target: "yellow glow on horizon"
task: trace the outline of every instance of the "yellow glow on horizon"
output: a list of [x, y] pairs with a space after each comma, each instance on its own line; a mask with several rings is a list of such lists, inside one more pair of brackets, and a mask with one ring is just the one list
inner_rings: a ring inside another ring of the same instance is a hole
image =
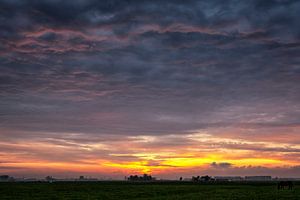
[[[140, 136], [126, 137], [128, 141], [119, 140], [106, 142], [97, 141], [84, 143], [70, 141], [63, 139], [54, 139], [48, 138], [44, 140], [30, 141], [26, 142], [22, 141], [9, 142], [1, 141], [0, 144], [4, 149], [21, 149], [17, 151], [4, 152], [0, 153], [0, 167], [14, 169], [39, 170], [45, 169], [50, 171], [89, 172], [113, 173], [120, 172], [124, 174], [141, 173], [160, 173], [181, 172], [185, 170], [196, 169], [212, 169], [212, 162], [221, 163], [230, 163], [232, 167], [264, 167], [273, 168], [286, 166], [289, 167], [296, 166], [300, 164], [298, 159], [293, 159], [297, 154], [300, 145], [290, 144], [284, 142], [262, 141], [257, 141], [234, 138], [222, 138], [221, 136], [213, 135], [204, 132], [196, 134], [189, 134], [185, 137], [181, 135], [149, 136]], [[188, 139], [184, 141], [180, 143], [181, 139]], [[276, 151], [272, 152], [274, 148]]]
[[201, 158], [194, 158], [188, 157], [184, 158], [184, 157], [179, 158], [175, 158], [169, 159], [163, 162], [161, 164], [168, 165], [175, 167], [194, 167], [204, 165], [208, 163], [210, 163], [214, 162], [220, 158], [221, 158], [221, 156], [213, 155], [213, 156]]
[[[6, 163], [5, 166], [18, 167], [26, 168], [31, 169], [45, 169], [62, 170], [88, 172], [90, 171], [95, 172], [109, 172], [118, 169], [128, 173], [134, 172], [135, 173], [152, 173], [153, 171], [158, 172], [168, 170], [173, 170], [189, 168], [202, 167], [209, 165], [214, 162], [220, 163], [225, 162], [231, 163], [234, 167], [251, 166], [262, 166], [275, 167], [283, 165], [283, 161], [274, 159], [262, 158], [246, 158], [238, 160], [222, 159], [221, 160], [222, 156], [212, 155], [214, 156], [203, 158], [199, 158], [183, 157], [166, 159], [162, 161], [157, 160], [157, 165], [153, 165], [149, 164], [149, 160], [147, 160], [136, 162], [116, 162], [105, 160], [90, 164], [88, 163], [64, 162], [35, 161], [28, 162], [10, 163]], [[284, 162], [285, 165], [289, 165], [294, 164]]]

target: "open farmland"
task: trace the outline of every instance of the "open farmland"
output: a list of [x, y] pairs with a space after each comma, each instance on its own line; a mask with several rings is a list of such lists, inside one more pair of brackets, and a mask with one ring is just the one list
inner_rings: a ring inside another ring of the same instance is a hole
[[113, 200], [117, 199], [126, 200], [124, 199], [159, 200], [187, 199], [220, 200], [232, 200], [236, 199], [247, 200], [252, 200], [256, 199], [263, 200], [277, 200], [281, 199], [298, 200], [300, 199], [300, 186], [297, 182], [293, 190], [277, 190], [276, 183], [215, 183], [209, 184], [185, 182], [164, 182], [142, 183], [121, 182], [117, 181], [113, 181], [109, 182], [66, 182], [44, 183], [0, 183], [0, 200], [29, 200], [42, 199], [46, 200], [51, 199], [60, 200], [78, 200], [82, 199], [93, 200]]

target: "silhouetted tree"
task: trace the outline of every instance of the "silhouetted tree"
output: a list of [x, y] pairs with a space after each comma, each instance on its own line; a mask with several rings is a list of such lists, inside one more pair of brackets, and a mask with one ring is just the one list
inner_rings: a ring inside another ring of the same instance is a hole
[[142, 176], [134, 175], [130, 175], [128, 178], [129, 181], [151, 181], [155, 179], [150, 175], [145, 174]]
[[200, 176], [195, 177], [194, 175], [192, 178], [192, 181], [197, 182], [200, 180]]

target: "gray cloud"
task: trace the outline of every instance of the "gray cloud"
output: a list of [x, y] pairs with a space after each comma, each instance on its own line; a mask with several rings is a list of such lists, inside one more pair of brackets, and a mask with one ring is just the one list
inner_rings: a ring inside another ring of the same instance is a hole
[[232, 164], [231, 163], [223, 162], [220, 163], [214, 162], [210, 164], [212, 167], [217, 168], [228, 168], [232, 166]]

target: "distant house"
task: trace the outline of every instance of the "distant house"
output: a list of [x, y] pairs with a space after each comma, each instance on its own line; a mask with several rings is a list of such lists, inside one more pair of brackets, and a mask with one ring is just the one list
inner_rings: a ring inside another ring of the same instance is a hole
[[51, 183], [56, 180], [56, 179], [51, 176], [49, 176], [45, 177], [45, 179], [46, 181]]
[[205, 182], [215, 181], [215, 179], [210, 176], [206, 175], [207, 176], [201, 176], [200, 181]]
[[1, 175], [0, 178], [0, 180], [5, 181], [9, 179], [9, 176], [7, 175]]
[[10, 175], [0, 175], [0, 182], [3, 182], [14, 181], [14, 178], [9, 176]]
[[79, 176], [79, 178], [74, 180], [77, 181], [82, 181], [89, 182], [94, 181], [98, 181], [98, 179], [97, 178], [93, 178], [89, 177]]
[[271, 181], [272, 179], [272, 177], [270, 176], [245, 176], [245, 180], [248, 181]]
[[5, 182], [12, 181], [16, 180], [14, 178], [7, 175], [0, 175], [0, 182]]
[[241, 181], [244, 179], [240, 176], [216, 176], [214, 177], [216, 181]]

